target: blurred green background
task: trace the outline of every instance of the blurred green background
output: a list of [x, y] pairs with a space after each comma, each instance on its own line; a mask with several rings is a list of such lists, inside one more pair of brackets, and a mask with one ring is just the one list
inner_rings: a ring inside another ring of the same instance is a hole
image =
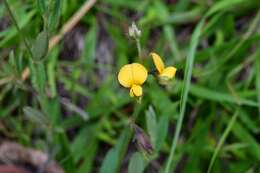
[[[45, 55], [47, 41], [42, 34], [47, 34], [49, 38], [57, 34], [74, 13], [80, 9], [85, 1], [81, 0], [8, 0], [8, 4], [21, 30], [19, 33], [3, 1], [0, 0], [0, 141], [14, 141], [24, 146], [41, 150], [50, 154], [69, 173], [107, 173], [126, 172], [133, 173], [144, 172], [155, 173], [164, 171], [171, 147], [180, 108], [181, 92], [187, 83], [185, 65], [190, 57], [194, 58], [192, 73], [188, 99], [186, 105], [184, 121], [171, 168], [177, 173], [198, 173], [207, 171], [212, 162], [212, 173], [260, 173], [260, 65], [260, 0], [97, 0], [71, 31], [63, 36], [61, 42]], [[161, 55], [167, 66], [173, 65], [178, 69], [175, 79], [170, 81], [167, 86], [161, 86], [151, 74], [144, 86], [144, 95], [140, 104], [130, 97], [127, 89], [120, 86], [117, 80], [118, 71], [122, 65], [139, 61], [136, 43], [128, 34], [128, 28], [134, 20], [142, 33], [140, 40], [145, 67], [155, 69], [149, 54], [152, 50]], [[136, 144], [128, 120], [134, 116], [138, 116], [136, 122], [150, 138], [154, 148], [153, 156], [144, 156]], [[200, 37], [195, 40], [191, 40], [195, 26], [204, 19], [203, 24], [199, 32]], [[24, 71], [29, 66], [30, 74], [23, 80]], [[32, 49], [33, 59], [24, 41], [28, 42], [28, 46]], [[197, 49], [192, 53], [194, 42], [198, 42]], [[45, 29], [47, 33], [41, 32]]]

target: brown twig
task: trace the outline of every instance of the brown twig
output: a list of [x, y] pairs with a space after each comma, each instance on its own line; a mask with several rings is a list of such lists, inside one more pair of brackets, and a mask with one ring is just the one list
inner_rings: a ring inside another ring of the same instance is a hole
[[76, 25], [86, 13], [87, 12], [91, 9], [96, 2], [96, 0], [87, 0], [82, 6], [63, 26], [59, 33], [50, 39], [49, 46], [49, 52], [64, 36], [64, 35], [70, 31], [72, 31], [70, 30], [76, 26]]

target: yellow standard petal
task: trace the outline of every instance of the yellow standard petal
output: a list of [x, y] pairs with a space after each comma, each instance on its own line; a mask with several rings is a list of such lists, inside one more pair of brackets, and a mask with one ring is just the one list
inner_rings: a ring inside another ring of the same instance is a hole
[[130, 88], [133, 84], [132, 69], [131, 64], [126, 64], [128, 65], [124, 65], [120, 70], [118, 76], [118, 80], [121, 85], [127, 88]]
[[164, 68], [164, 64], [160, 56], [157, 54], [153, 52], [149, 55], [151, 55], [154, 63], [156, 67], [156, 68], [160, 74], [163, 72]]
[[142, 87], [139, 85], [133, 85], [130, 90], [130, 93], [129, 93], [131, 97], [138, 97], [142, 96]]
[[165, 68], [161, 74], [160, 75], [160, 76], [169, 78], [170, 79], [174, 77], [176, 73], [177, 69], [174, 67], [170, 66], [170, 67]]
[[133, 64], [128, 64], [123, 66], [120, 70], [118, 76], [118, 80], [121, 85], [127, 88], [133, 87], [131, 86], [135, 84], [138, 85], [142, 85], [145, 81], [147, 79], [148, 73], [145, 67], [142, 65], [138, 63], [131, 63]]
[[141, 85], [146, 81], [148, 74], [148, 73], [145, 67], [142, 65], [138, 63], [133, 63], [131, 64], [132, 72], [133, 80], [133, 84], [140, 85]]

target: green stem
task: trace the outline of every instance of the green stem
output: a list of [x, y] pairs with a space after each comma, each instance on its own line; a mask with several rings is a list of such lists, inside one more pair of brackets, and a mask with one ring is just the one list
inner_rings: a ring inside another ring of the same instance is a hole
[[28, 42], [22, 33], [21, 29], [20, 28], [17, 21], [16, 20], [12, 11], [8, 2], [6, 1], [8, 0], [4, 0], [4, 3], [11, 18], [16, 28], [24, 43], [31, 57], [33, 58], [33, 55]]
[[[123, 161], [123, 158], [125, 155], [130, 141], [133, 134], [133, 131], [129, 125], [128, 127], [121, 133], [126, 133], [126, 138], [123, 145], [122, 145], [119, 156], [121, 161], [122, 159]], [[138, 117], [139, 114], [142, 108], [142, 105], [140, 103], [136, 102], [134, 106], [134, 111], [132, 116], [133, 120], [134, 123]], [[119, 168], [118, 166], [117, 173]], [[130, 124], [126, 124], [128, 125]]]
[[202, 19], [198, 25], [197, 25], [193, 34], [192, 33], [191, 43], [188, 56], [186, 62], [185, 68], [184, 85], [182, 91], [180, 105], [180, 113], [179, 117], [177, 121], [177, 124], [174, 136], [171, 147], [170, 154], [170, 155], [167, 161], [166, 166], [164, 173], [170, 173], [172, 168], [171, 166], [173, 161], [174, 156], [177, 144], [180, 134], [184, 117], [188, 96], [191, 80], [191, 79], [193, 64], [195, 56], [196, 49], [199, 41], [199, 38], [201, 34], [201, 30], [205, 20], [205, 18], [202, 18]]
[[136, 40], [137, 49], [138, 51], [138, 55], [141, 61], [142, 61], [142, 55], [141, 48], [140, 39], [138, 38], [134, 39]]

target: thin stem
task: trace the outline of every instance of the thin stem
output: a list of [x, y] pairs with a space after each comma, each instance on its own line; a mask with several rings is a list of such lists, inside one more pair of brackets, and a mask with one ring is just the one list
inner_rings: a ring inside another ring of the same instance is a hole
[[142, 55], [141, 48], [140, 39], [138, 38], [134, 39], [136, 40], [136, 44], [138, 52], [138, 55], [141, 61], [142, 61]]
[[22, 32], [19, 26], [17, 21], [16, 20], [12, 11], [8, 2], [6, 1], [8, 0], [4, 0], [4, 3], [7, 9], [10, 16], [11, 17], [14, 24], [16, 28], [24, 43], [32, 59], [33, 57], [33, 55], [30, 47], [28, 42], [22, 33]]

